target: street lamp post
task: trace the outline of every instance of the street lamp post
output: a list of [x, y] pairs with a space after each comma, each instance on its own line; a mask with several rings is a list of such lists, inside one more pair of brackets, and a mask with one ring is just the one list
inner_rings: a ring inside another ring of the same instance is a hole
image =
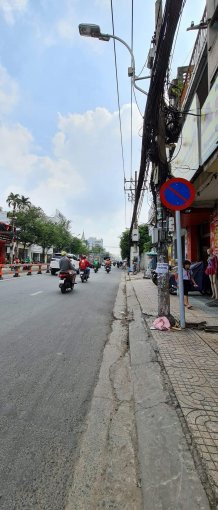
[[[119, 37], [114, 35], [102, 33], [99, 25], [91, 24], [79, 24], [79, 32], [81, 36], [96, 38], [100, 40], [108, 42], [111, 38], [121, 43], [126, 47], [129, 52], [131, 56], [131, 67], [128, 68], [128, 76], [131, 77], [131, 82], [134, 87], [141, 92], [146, 95], [148, 95], [146, 91], [139, 87], [136, 82], [140, 80], [150, 78], [150, 76], [142, 77], [137, 77], [135, 73], [135, 60], [133, 52], [129, 45], [125, 41]], [[137, 222], [134, 223], [135, 230], [138, 230]], [[136, 194], [137, 181], [136, 177], [135, 186], [135, 192]], [[136, 242], [134, 246], [138, 248], [138, 242]], [[130, 252], [130, 260], [132, 253], [132, 249]], [[139, 255], [138, 258], [139, 260]]]
[[134, 87], [141, 92], [147, 96], [147, 92], [140, 88], [136, 83], [137, 80], [145, 79], [151, 77], [142, 77], [138, 78], [135, 74], [135, 60], [134, 55], [131, 48], [130, 47], [125, 41], [117, 36], [111, 34], [107, 34], [101, 33], [101, 30], [99, 26], [94, 24], [79, 24], [79, 32], [81, 36], [96, 38], [100, 40], [108, 42], [111, 38], [118, 41], [124, 45], [128, 50], [131, 56], [131, 61], [132, 65], [128, 69], [128, 76], [131, 77], [132, 82]]

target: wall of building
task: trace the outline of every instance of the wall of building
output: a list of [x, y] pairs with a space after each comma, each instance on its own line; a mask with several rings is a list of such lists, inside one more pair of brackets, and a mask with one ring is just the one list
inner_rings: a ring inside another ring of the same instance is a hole
[[[209, 89], [210, 89], [214, 79], [215, 74], [217, 70], [217, 66], [218, 44], [218, 32], [217, 23], [216, 21], [213, 25], [209, 24], [208, 29], [208, 83]], [[218, 0], [207, 0], [207, 15], [208, 19], [214, 18], [213, 17], [216, 9], [218, 9]]]

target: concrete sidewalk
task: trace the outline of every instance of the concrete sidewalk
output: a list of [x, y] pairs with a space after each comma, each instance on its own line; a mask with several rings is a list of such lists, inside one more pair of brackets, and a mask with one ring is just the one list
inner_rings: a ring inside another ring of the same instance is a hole
[[[143, 496], [151, 494], [152, 510], [162, 508], [171, 509], [180, 508], [185, 510], [207, 508], [201, 483], [198, 491], [198, 498], [194, 497], [199, 480], [195, 478], [190, 451], [194, 459], [196, 471], [202, 482], [210, 500], [211, 509], [218, 509], [218, 341], [218, 334], [190, 330], [163, 332], [149, 329], [157, 315], [157, 287], [149, 280], [144, 280], [141, 275], [127, 277], [128, 312], [134, 320], [130, 324], [130, 349], [135, 391], [137, 427], [138, 431], [142, 471], [146, 472], [147, 480], [151, 474], [149, 487], [142, 479]], [[218, 325], [218, 309], [198, 305], [199, 298], [191, 298], [193, 309], [187, 310], [186, 317], [187, 322], [199, 322], [206, 319], [208, 325]], [[145, 428], [148, 423], [152, 428], [154, 446], [152, 463], [148, 464], [148, 449], [146, 452], [146, 440], [143, 436], [143, 420], [146, 412]], [[171, 296], [171, 312], [175, 317], [179, 318], [178, 296]], [[155, 450], [158, 440], [165, 471], [161, 472]], [[179, 421], [185, 433], [187, 451], [184, 459], [184, 448]], [[144, 379], [144, 393], [141, 389], [141, 402], [138, 388], [139, 376]], [[172, 500], [161, 506], [163, 500], [166, 496], [166, 483]], [[163, 422], [170, 432], [170, 439], [163, 431]], [[155, 496], [154, 488], [155, 478], [160, 494]], [[148, 408], [155, 416], [148, 415]], [[185, 493], [192, 501], [185, 500]], [[181, 474], [181, 451], [183, 457]], [[164, 441], [166, 446], [165, 452], [163, 452]], [[168, 404], [168, 409], [166, 414], [166, 404]], [[180, 484], [178, 489], [178, 479]]]

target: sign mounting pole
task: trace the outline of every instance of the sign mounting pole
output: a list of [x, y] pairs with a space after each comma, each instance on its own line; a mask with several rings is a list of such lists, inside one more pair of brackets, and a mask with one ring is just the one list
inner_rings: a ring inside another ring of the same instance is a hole
[[190, 182], [185, 179], [181, 178], [171, 178], [164, 183], [161, 187], [160, 192], [160, 199], [163, 205], [167, 208], [171, 210], [175, 211], [176, 221], [177, 254], [178, 262], [178, 271], [179, 293], [180, 317], [180, 325], [183, 330], [185, 327], [185, 318], [184, 295], [183, 272], [182, 250], [181, 235], [181, 222], [180, 211], [186, 209], [193, 203], [195, 196], [195, 190], [194, 186]]
[[178, 269], [179, 294], [180, 319], [180, 325], [183, 330], [185, 327], [185, 313], [184, 298], [184, 294], [183, 273], [182, 253], [181, 232], [181, 222], [180, 211], [176, 211], [175, 213], [176, 217], [176, 229], [177, 247]]

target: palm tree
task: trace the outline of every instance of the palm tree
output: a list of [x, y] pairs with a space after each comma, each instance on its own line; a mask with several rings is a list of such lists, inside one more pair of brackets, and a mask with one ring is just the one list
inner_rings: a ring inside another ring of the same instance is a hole
[[23, 210], [28, 209], [31, 205], [31, 201], [30, 203], [29, 197], [24, 197], [26, 196], [22, 195], [21, 194], [20, 201], [18, 208]]
[[15, 253], [16, 246], [15, 233], [15, 229], [16, 213], [18, 209], [19, 211], [20, 203], [21, 199], [19, 194], [15, 194], [11, 192], [8, 197], [6, 201], [10, 208], [12, 205], [11, 223], [12, 225], [13, 237], [10, 248], [10, 255], [11, 263], [13, 262], [13, 258]]
[[20, 202], [20, 196], [19, 194], [15, 194], [11, 192], [6, 201], [11, 208], [11, 205], [13, 210], [12, 212], [14, 216], [16, 211], [18, 208], [19, 210]]

